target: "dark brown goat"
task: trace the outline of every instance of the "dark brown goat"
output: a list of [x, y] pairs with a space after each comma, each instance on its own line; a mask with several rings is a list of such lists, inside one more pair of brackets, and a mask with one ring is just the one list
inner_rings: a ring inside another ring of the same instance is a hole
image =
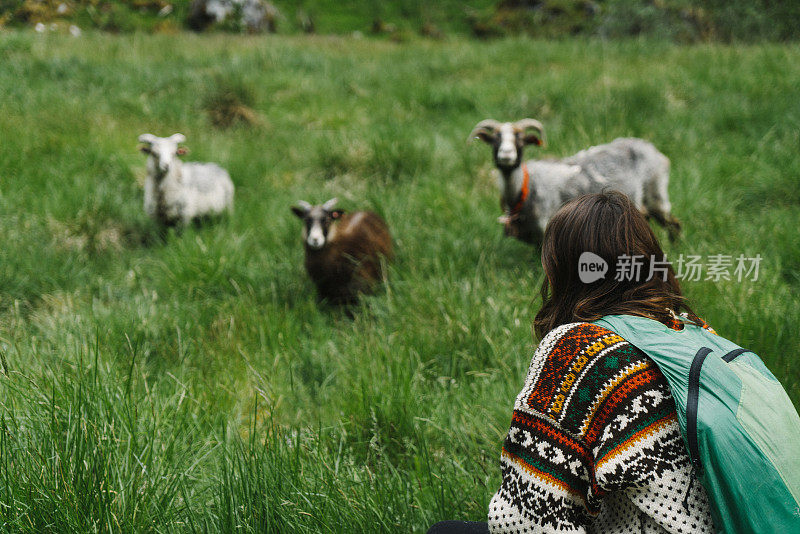
[[370, 293], [383, 277], [383, 261], [390, 261], [393, 256], [391, 237], [386, 222], [373, 212], [361, 211], [348, 214], [341, 210], [333, 210], [337, 199], [332, 199], [322, 205], [315, 206], [303, 201], [291, 209], [304, 222], [303, 236], [305, 251], [305, 268], [316, 286], [319, 298], [334, 304], [352, 304], [356, 302], [360, 293]]

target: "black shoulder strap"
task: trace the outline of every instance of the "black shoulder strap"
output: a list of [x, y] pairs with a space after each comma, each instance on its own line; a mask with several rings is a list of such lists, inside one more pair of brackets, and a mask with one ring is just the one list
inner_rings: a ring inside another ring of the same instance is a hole
[[732, 361], [737, 357], [742, 354], [746, 352], [751, 352], [747, 349], [742, 348], [736, 349], [725, 354], [722, 358], [726, 363], [730, 363]]
[[704, 360], [713, 350], [707, 347], [702, 347], [696, 354], [690, 366], [688, 381], [688, 387], [686, 411], [686, 425], [687, 439], [691, 463], [697, 474], [699, 476], [702, 471], [702, 465], [700, 460], [697, 430], [700, 378], [700, 374]]

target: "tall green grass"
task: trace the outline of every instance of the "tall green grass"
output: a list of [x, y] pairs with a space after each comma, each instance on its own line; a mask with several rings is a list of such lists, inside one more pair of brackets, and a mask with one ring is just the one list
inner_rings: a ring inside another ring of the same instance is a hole
[[[498, 199], [488, 147], [465, 143], [467, 133], [479, 119], [537, 117], [546, 125], [549, 147], [532, 155], [559, 156], [626, 134], [651, 139], [672, 161], [671, 198], [686, 231], [680, 242], [666, 245], [670, 254], [762, 254], [759, 280], [685, 283], [694, 307], [722, 334], [758, 351], [800, 406], [799, 322], [800, 248], [797, 242], [800, 109], [800, 49], [795, 46], [681, 46], [643, 42], [507, 40], [481, 44], [467, 41], [394, 43], [333, 37], [293, 38], [86, 35], [82, 38], [4, 32], [0, 37], [0, 357], [0, 522], [10, 532], [118, 531], [297, 532], [418, 531], [444, 517], [482, 518], [499, 481], [498, 452], [534, 346], [530, 330], [542, 273], [534, 249], [500, 236]], [[335, 195], [346, 209], [374, 208], [389, 221], [398, 251], [384, 291], [363, 301], [353, 317], [316, 305], [313, 288], [303, 271], [299, 224], [287, 208], [299, 198], [318, 203]], [[215, 224], [160, 236], [141, 208], [145, 158], [136, 150], [136, 136], [147, 131], [160, 135], [186, 133], [192, 159], [217, 161], [229, 169], [237, 187], [235, 216]], [[252, 112], [252, 120], [214, 121], [220, 95]]]

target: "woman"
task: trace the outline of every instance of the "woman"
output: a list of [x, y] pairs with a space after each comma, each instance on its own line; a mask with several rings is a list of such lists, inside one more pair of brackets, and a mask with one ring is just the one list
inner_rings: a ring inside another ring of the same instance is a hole
[[[665, 256], [650, 226], [626, 196], [614, 192], [583, 196], [566, 204], [548, 224], [542, 248], [542, 262], [546, 277], [542, 289], [543, 304], [533, 323], [541, 342], [534, 355], [524, 387], [516, 401], [511, 427], [504, 443], [501, 459], [503, 482], [488, 507], [490, 532], [705, 533], [714, 531], [708, 500], [702, 485], [695, 482], [689, 458], [678, 424], [674, 401], [664, 376], [647, 356], [610, 330], [590, 323], [607, 315], [635, 315], [654, 319], [678, 331], [686, 320], [702, 324], [687, 304], [671, 267], [663, 263]], [[585, 251], [600, 257], [609, 265], [604, 277], [588, 282], [578, 264], [586, 262]]]
[[[542, 289], [543, 304], [533, 324], [540, 343], [532, 359], [525, 385], [516, 400], [510, 429], [501, 454], [502, 484], [489, 505], [489, 532], [702, 533], [714, 531], [707, 497], [701, 484], [696, 483], [678, 425], [674, 402], [664, 376], [646, 355], [609, 330], [590, 323], [606, 315], [623, 314], [649, 317], [678, 330], [685, 320], [702, 323], [687, 305], [671, 266], [649, 276], [651, 259], [664, 260], [664, 254], [647, 222], [624, 194], [614, 192], [584, 196], [567, 203], [548, 224], [542, 246], [542, 262], [546, 277]], [[603, 259], [609, 267], [602, 278], [584, 283], [578, 266], [587, 251]], [[641, 258], [641, 267], [619, 276], [614, 272], [620, 258]], [[486, 525], [448, 523], [434, 525], [430, 532], [457, 532], [460, 527], [488, 530]]]

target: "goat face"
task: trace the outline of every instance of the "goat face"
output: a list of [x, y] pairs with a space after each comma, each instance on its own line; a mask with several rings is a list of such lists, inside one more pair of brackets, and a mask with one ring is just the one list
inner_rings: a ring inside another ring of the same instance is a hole
[[494, 159], [497, 167], [513, 168], [520, 165], [524, 145], [522, 136], [522, 132], [516, 131], [511, 123], [504, 123], [500, 128], [495, 140], [492, 142]]
[[139, 142], [143, 144], [139, 149], [150, 156], [153, 174], [158, 177], [162, 177], [166, 175], [177, 156], [183, 155], [187, 153], [187, 149], [178, 145], [185, 141], [185, 136], [179, 133], [165, 138], [157, 137], [151, 134], [144, 134], [139, 137]]
[[336, 199], [332, 199], [322, 205], [313, 206], [304, 201], [300, 201], [298, 206], [294, 206], [291, 208], [294, 214], [304, 222], [303, 233], [303, 240], [308, 249], [313, 250], [321, 250], [333, 237], [332, 228], [334, 224], [344, 214], [343, 210], [333, 209]]
[[470, 137], [477, 138], [492, 146], [495, 163], [500, 169], [514, 169], [522, 163], [523, 151], [524, 146], [530, 144], [542, 145], [543, 129], [540, 123], [532, 119], [523, 119], [514, 123], [501, 123], [492, 119], [487, 119], [477, 124]]

